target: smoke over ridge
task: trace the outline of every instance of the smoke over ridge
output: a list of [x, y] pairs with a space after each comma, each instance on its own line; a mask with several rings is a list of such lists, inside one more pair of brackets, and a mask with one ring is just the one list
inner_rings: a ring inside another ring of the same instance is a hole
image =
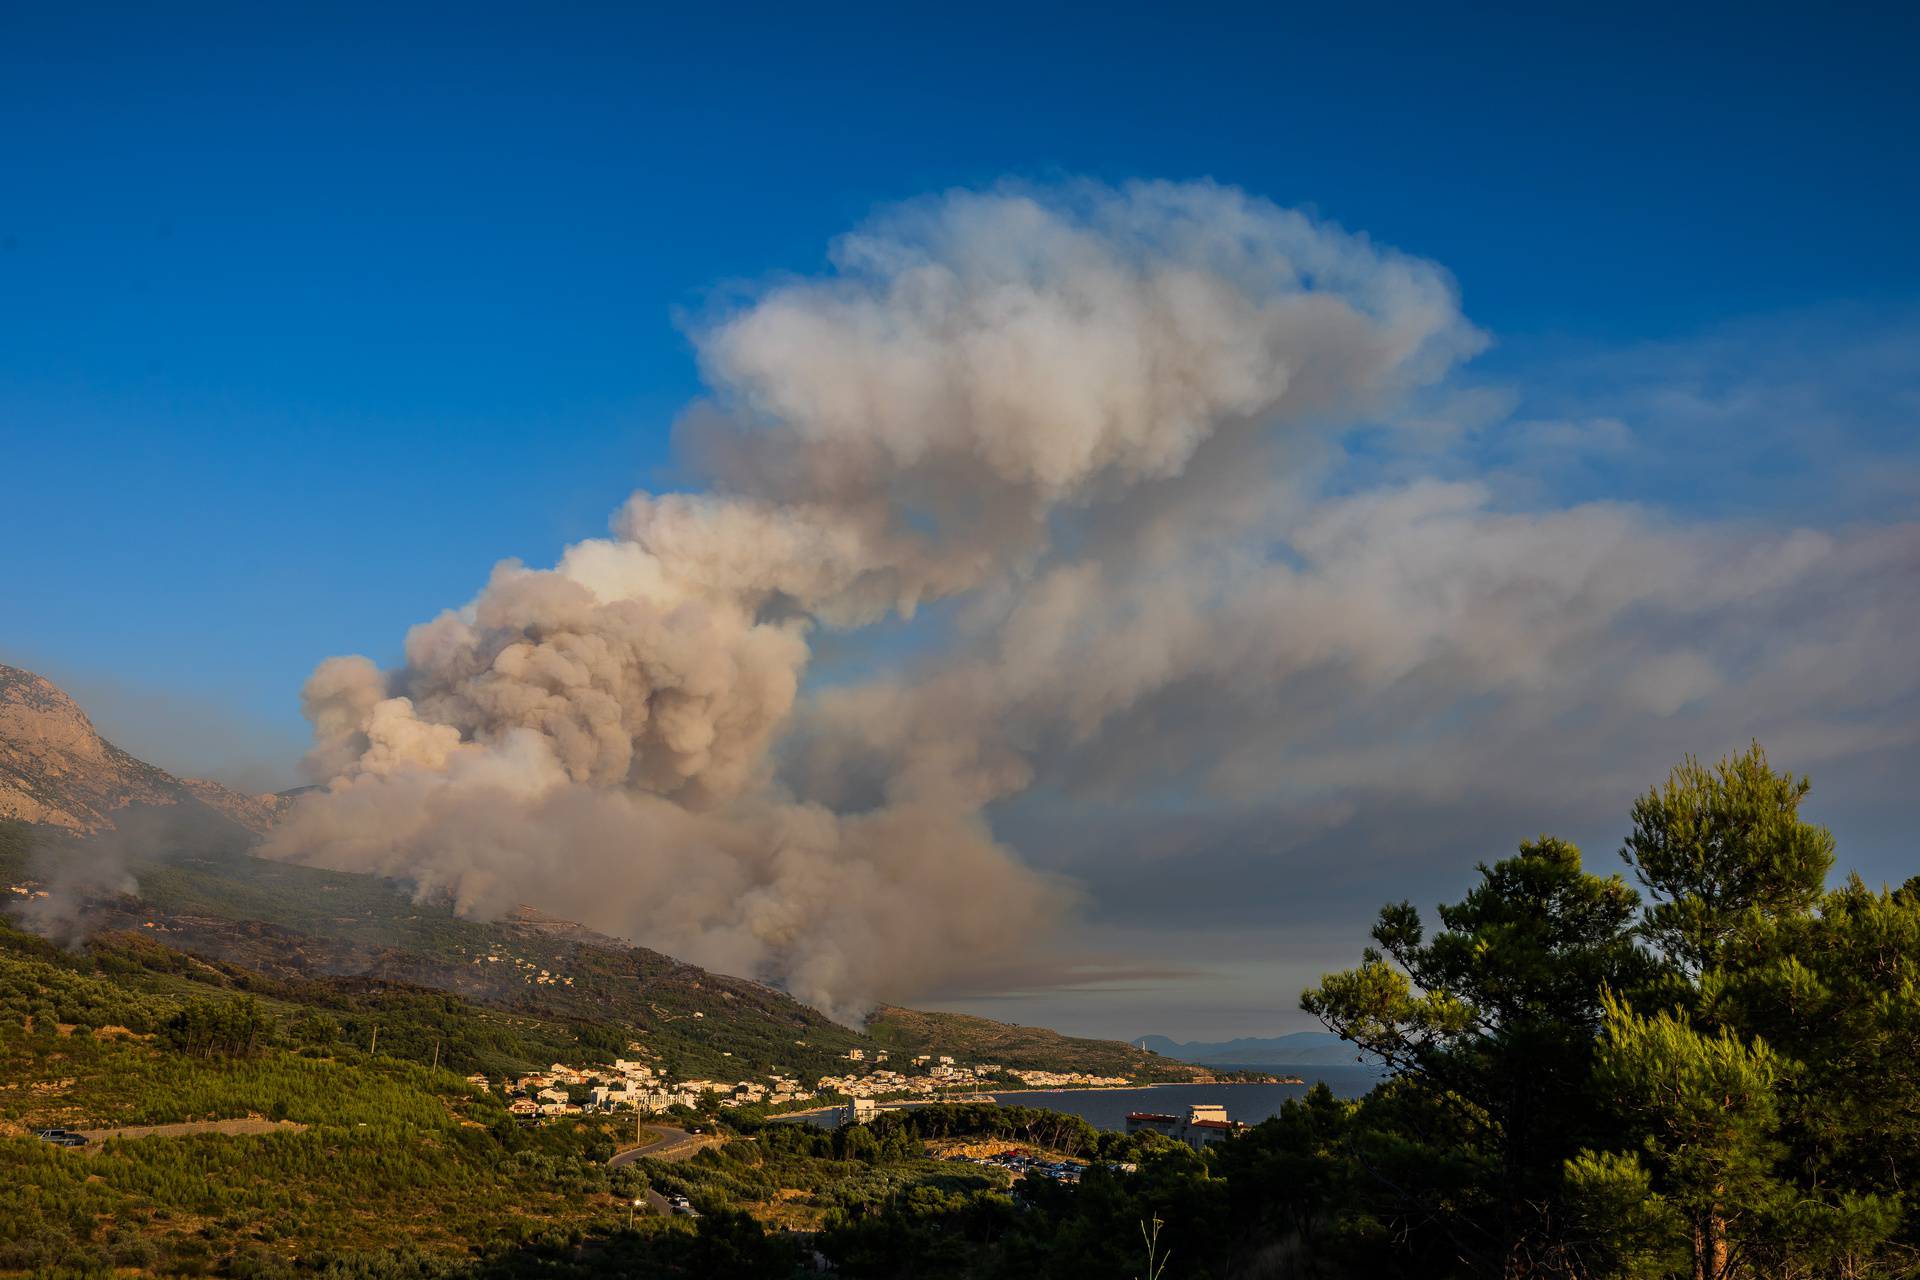
[[[1288, 449], [1309, 450], [1329, 429], [1380, 414], [1480, 346], [1443, 271], [1238, 192], [1204, 183], [952, 192], [891, 210], [835, 244], [830, 275], [784, 282], [693, 329], [711, 399], [686, 411], [679, 439], [707, 480], [701, 493], [637, 494], [613, 517], [612, 536], [572, 545], [549, 570], [502, 562], [473, 601], [413, 628], [396, 671], [353, 656], [322, 662], [302, 695], [316, 738], [309, 765], [328, 788], [300, 805], [267, 847], [274, 856], [404, 876], [478, 914], [528, 901], [713, 967], [769, 978], [842, 1014], [1002, 961], [1071, 901], [1070, 888], [1034, 871], [992, 836], [982, 807], [1029, 784], [1034, 741], [1096, 734], [1103, 715], [1065, 689], [1102, 671], [1079, 670], [1011, 740], [996, 714], [1045, 689], [1030, 660], [1073, 667], [1072, 618], [1186, 577], [1192, 555], [1240, 544], [1282, 491]], [[837, 692], [813, 715], [799, 701], [816, 629], [856, 630], [957, 595], [970, 598], [951, 671], [918, 693], [886, 684]], [[1152, 682], [1171, 675], [1114, 668], [1111, 679]]]

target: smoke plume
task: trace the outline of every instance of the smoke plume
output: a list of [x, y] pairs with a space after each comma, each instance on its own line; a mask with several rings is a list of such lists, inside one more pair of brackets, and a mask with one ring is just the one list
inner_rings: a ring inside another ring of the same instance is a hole
[[64, 946], [77, 946], [98, 928], [100, 903], [139, 893], [139, 877], [152, 868], [185, 858], [204, 859], [210, 855], [241, 856], [251, 844], [250, 833], [221, 815], [195, 803], [135, 803], [113, 810], [111, 827], [84, 836], [29, 826], [27, 876], [41, 891], [30, 897], [9, 898], [3, 912], [27, 929]]
[[[635, 494], [612, 519], [612, 536], [573, 545], [547, 570], [503, 561], [472, 602], [413, 628], [397, 670], [351, 656], [321, 663], [303, 691], [323, 792], [302, 803], [268, 845], [275, 856], [402, 876], [476, 914], [530, 902], [706, 965], [767, 978], [841, 1014], [1000, 962], [1055, 918], [1071, 894], [994, 840], [982, 808], [1030, 783], [1036, 744], [1096, 734], [1105, 719], [1193, 659], [1197, 581], [1186, 595], [1188, 634], [1140, 635], [1142, 646], [1077, 664], [1075, 630], [1137, 622], [1207, 548], [1239, 544], [1284, 493], [1288, 463], [1339, 427], [1379, 415], [1480, 346], [1443, 271], [1230, 189], [1202, 183], [955, 192], [890, 210], [835, 245], [828, 275], [779, 283], [692, 330], [711, 397], [685, 412], [678, 439], [705, 482], [699, 493]], [[820, 629], [853, 632], [958, 596], [955, 653], [943, 674], [912, 688], [879, 680], [806, 709], [802, 686]]]

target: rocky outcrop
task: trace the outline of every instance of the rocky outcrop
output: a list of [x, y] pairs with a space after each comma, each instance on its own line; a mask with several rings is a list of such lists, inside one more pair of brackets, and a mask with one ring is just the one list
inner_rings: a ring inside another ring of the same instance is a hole
[[89, 835], [115, 826], [114, 814], [131, 806], [204, 806], [259, 834], [278, 819], [291, 802], [277, 795], [248, 796], [211, 781], [178, 778], [127, 753], [101, 737], [77, 702], [49, 681], [31, 672], [0, 664], [0, 817]]
[[275, 793], [248, 794], [239, 792], [211, 780], [189, 778], [181, 780], [181, 784], [201, 803], [221, 813], [235, 823], [257, 834], [263, 834], [282, 818], [293, 803], [290, 797]]

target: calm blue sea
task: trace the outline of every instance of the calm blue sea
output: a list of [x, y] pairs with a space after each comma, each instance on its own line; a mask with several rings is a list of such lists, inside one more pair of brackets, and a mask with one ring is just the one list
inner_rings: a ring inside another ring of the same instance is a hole
[[1045, 1108], [1077, 1115], [1099, 1128], [1122, 1131], [1128, 1112], [1153, 1112], [1183, 1116], [1190, 1105], [1204, 1103], [1224, 1104], [1231, 1119], [1255, 1124], [1278, 1113], [1287, 1099], [1302, 1096], [1314, 1082], [1324, 1080], [1337, 1096], [1361, 1097], [1380, 1081], [1379, 1075], [1364, 1068], [1342, 1066], [1310, 1068], [1257, 1068], [1275, 1074], [1297, 1074], [1311, 1083], [1302, 1085], [1252, 1083], [1204, 1085], [1168, 1085], [1135, 1089], [1022, 1091], [994, 1095], [1001, 1103]]

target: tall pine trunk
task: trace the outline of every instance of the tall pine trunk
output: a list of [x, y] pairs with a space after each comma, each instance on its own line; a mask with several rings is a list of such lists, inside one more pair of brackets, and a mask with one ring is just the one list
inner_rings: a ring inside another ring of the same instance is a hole
[[1730, 1248], [1727, 1233], [1726, 1218], [1717, 1206], [1695, 1221], [1693, 1229], [1694, 1280], [1727, 1280], [1729, 1273]]

